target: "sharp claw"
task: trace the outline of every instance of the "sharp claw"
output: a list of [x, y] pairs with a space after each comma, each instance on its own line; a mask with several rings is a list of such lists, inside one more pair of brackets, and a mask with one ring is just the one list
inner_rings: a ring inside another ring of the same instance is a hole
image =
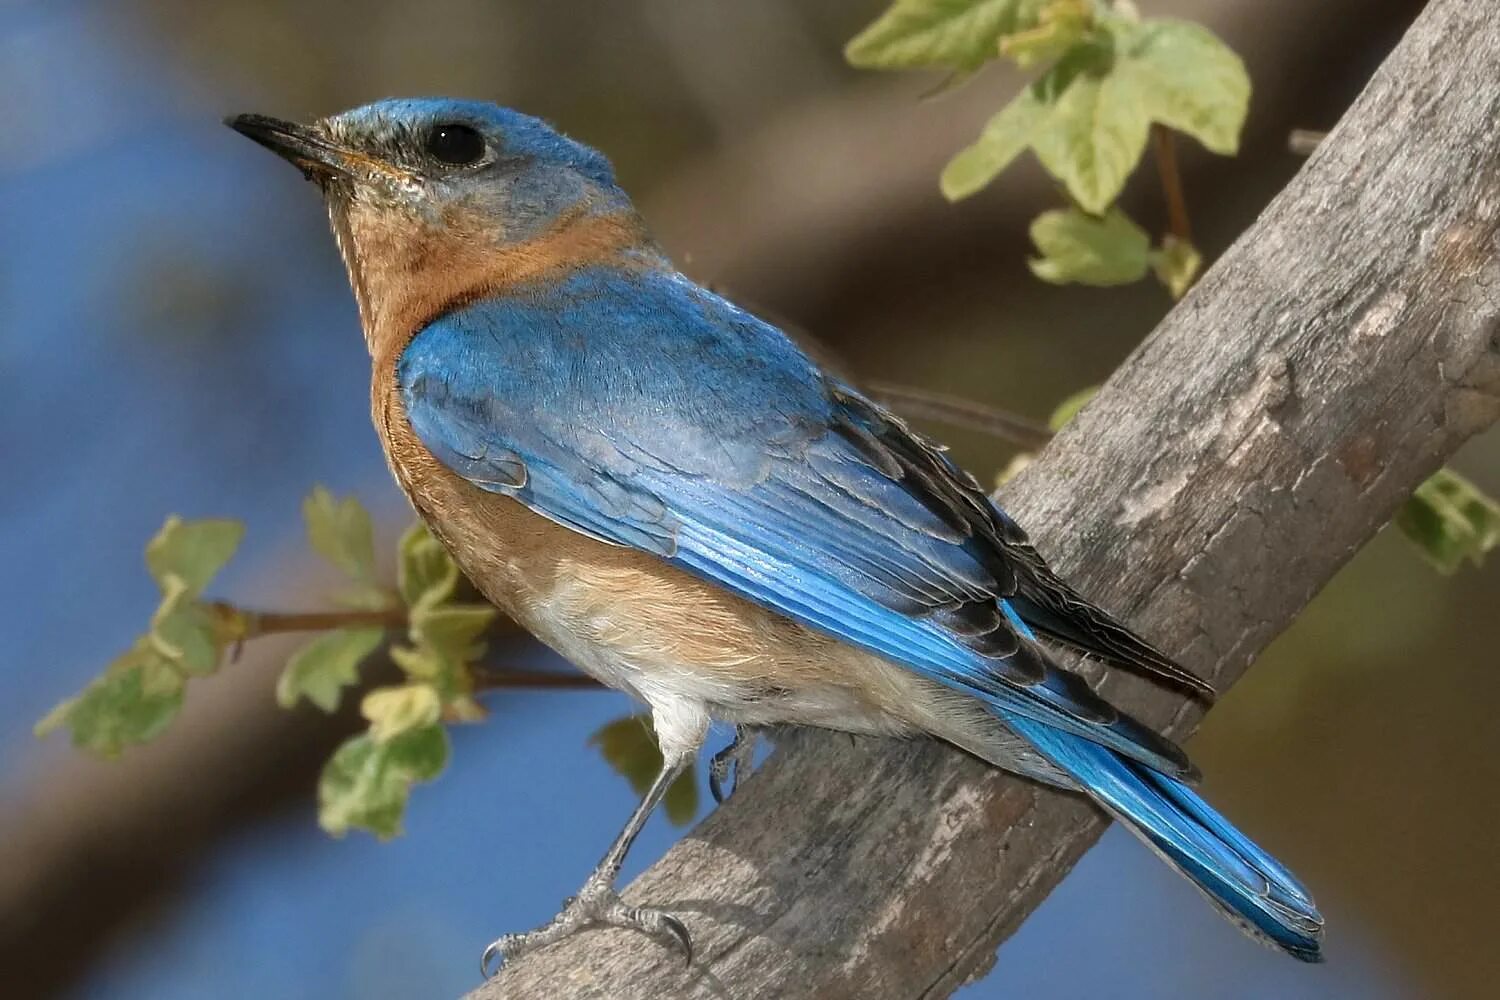
[[[709, 788], [716, 802], [721, 805], [736, 792], [741, 779], [749, 763], [749, 758], [753, 754], [756, 738], [755, 731], [742, 726], [736, 728], [734, 740], [711, 759], [709, 769]], [[726, 794], [724, 787], [725, 779], [729, 779], [729, 789]]]
[[[488, 980], [503, 967], [503, 949], [500, 940], [496, 940], [486, 947], [481, 958], [481, 974], [483, 979]], [[496, 965], [494, 974], [490, 972], [490, 965], [498, 956], [500, 963]]]
[[689, 966], [693, 962], [694, 950], [690, 934], [684, 923], [675, 916], [659, 910], [628, 906], [608, 885], [588, 886], [577, 897], [570, 898], [559, 915], [546, 925], [528, 933], [504, 935], [493, 942], [485, 949], [481, 959], [481, 972], [486, 981], [503, 970], [507, 962], [536, 948], [547, 946], [590, 926], [604, 925], [631, 929], [651, 935], [667, 937], [684, 952]]
[[667, 931], [675, 938], [685, 954], [685, 964], [690, 967], [693, 963], [694, 951], [691, 937], [685, 925], [677, 918], [668, 914], [662, 914], [662, 922]]

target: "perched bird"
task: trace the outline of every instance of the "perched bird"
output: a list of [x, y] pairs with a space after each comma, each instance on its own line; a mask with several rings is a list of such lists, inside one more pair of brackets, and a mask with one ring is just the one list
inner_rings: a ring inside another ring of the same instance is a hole
[[392, 471], [421, 516], [484, 595], [565, 658], [649, 705], [664, 759], [661, 772], [595, 871], [555, 919], [533, 932], [503, 936], [485, 951], [485, 968], [596, 923], [667, 936], [692, 956], [687, 928], [669, 912], [626, 905], [613, 887], [625, 853], [670, 783], [696, 759], [712, 718], [736, 725], [736, 742], [713, 761], [714, 787], [747, 756], [751, 727], [788, 723], [865, 734], [938, 737], [1002, 769], [1091, 796], [1250, 933], [1306, 961], [1319, 959], [1323, 920], [1301, 884], [1189, 789], [1196, 773], [1180, 748], [1119, 711], [1053, 658], [1037, 636], [1210, 695], [1212, 689], [1057, 578], [1011, 519], [940, 450], [850, 385], [824, 371], [779, 330], [684, 277], [653, 242], [604, 156], [529, 116], [486, 103], [410, 98], [381, 101], [307, 125], [242, 114], [227, 124], [289, 160], [322, 188], [373, 360], [372, 415]]

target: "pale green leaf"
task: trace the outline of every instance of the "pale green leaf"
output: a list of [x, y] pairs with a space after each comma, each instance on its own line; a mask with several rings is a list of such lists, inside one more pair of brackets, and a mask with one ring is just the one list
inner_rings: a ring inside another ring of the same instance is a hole
[[1100, 386], [1091, 386], [1072, 394], [1065, 399], [1055, 408], [1048, 421], [1049, 425], [1054, 432], [1059, 431], [1071, 421], [1076, 415], [1099, 391]]
[[471, 696], [466, 694], [446, 699], [442, 711], [443, 721], [465, 723], [484, 721], [489, 715], [488, 710]]
[[1034, 128], [1045, 118], [1048, 109], [1037, 98], [1032, 88], [1028, 87], [988, 122], [976, 141], [953, 157], [945, 167], [940, 178], [941, 190], [945, 197], [954, 201], [970, 196], [984, 187], [1030, 145]]
[[316, 486], [303, 503], [303, 513], [309, 544], [316, 551], [354, 581], [365, 584], [373, 583], [375, 576], [373, 532], [370, 516], [361, 503], [351, 496], [338, 501], [325, 487]]
[[332, 595], [332, 600], [341, 607], [359, 610], [383, 610], [393, 607], [396, 602], [396, 595], [387, 587], [377, 583], [359, 583], [343, 589]]
[[459, 576], [458, 568], [447, 551], [422, 522], [417, 521], [403, 534], [398, 546], [398, 589], [404, 602], [411, 608], [436, 605], [452, 596]]
[[1060, 57], [1090, 34], [1093, 27], [1095, 4], [1094, 0], [1049, 0], [1038, 13], [1036, 26], [1001, 36], [998, 47], [1001, 54], [1012, 59], [1024, 69], [1051, 61]]
[[1046, 169], [1066, 187], [1071, 197], [1086, 210], [1098, 215], [1115, 199], [1145, 149], [1150, 125], [1136, 97], [1112, 81], [1109, 71], [1112, 54], [1098, 44], [1079, 44], [989, 121], [977, 141], [957, 155], [945, 168], [941, 181], [943, 193], [951, 200], [967, 196], [983, 187], [1029, 146]]
[[162, 602], [152, 616], [146, 640], [161, 656], [175, 664], [184, 673], [202, 675], [212, 673], [219, 665], [227, 636], [219, 620], [210, 607], [200, 602], [181, 579], [173, 575], [167, 578]]
[[1248, 106], [1250, 87], [1242, 62], [1211, 33], [1193, 24], [1168, 20], [1137, 21], [1115, 13], [1100, 20], [1109, 32], [1083, 26], [1072, 13], [1007, 38], [1006, 44], [1039, 59], [1057, 54], [1059, 61], [989, 122], [978, 141], [957, 155], [944, 171], [942, 187], [948, 198], [961, 198], [983, 187], [1028, 146], [1080, 207], [1097, 216], [1113, 203], [1144, 152], [1153, 120], [1194, 136], [1215, 153], [1235, 152]]
[[898, 0], [882, 15], [847, 44], [844, 55], [856, 67], [884, 69], [935, 67], [970, 72], [998, 54], [998, 38], [1035, 26], [1038, 13], [1047, 0]]
[[1479, 566], [1488, 552], [1500, 544], [1500, 505], [1474, 484], [1447, 468], [1443, 468], [1420, 486], [1397, 514], [1395, 523], [1435, 568], [1446, 574], [1454, 573], [1467, 561]]
[[1060, 284], [1073, 282], [1101, 286], [1125, 284], [1140, 280], [1147, 273], [1150, 242], [1147, 233], [1116, 208], [1100, 218], [1074, 209], [1048, 211], [1034, 220], [1030, 229], [1031, 238], [1042, 256], [1028, 260], [1031, 271], [1044, 281]]
[[[663, 759], [648, 716], [632, 715], [615, 720], [602, 727], [591, 736], [589, 742], [599, 748], [601, 755], [616, 773], [625, 777], [637, 794], [644, 794], [662, 769]], [[662, 801], [668, 820], [680, 827], [692, 821], [698, 810], [698, 788], [695, 771], [688, 769], [673, 782]]]
[[405, 646], [393, 646], [389, 651], [392, 659], [401, 670], [413, 680], [439, 684], [453, 669], [453, 662], [428, 646], [409, 647]]
[[277, 701], [284, 709], [292, 707], [303, 697], [327, 713], [337, 710], [344, 690], [358, 682], [358, 669], [363, 660], [378, 648], [386, 633], [379, 627], [338, 629], [324, 633], [299, 649], [288, 661], [278, 681], [276, 692]]
[[1229, 156], [1237, 152], [1252, 86], [1242, 60], [1210, 31], [1200, 25], [1172, 19], [1151, 19], [1139, 22], [1113, 18], [1108, 21], [1116, 40], [1116, 62], [1110, 77], [1139, 104], [1145, 117], [1197, 138], [1208, 150]]
[[423, 608], [412, 615], [412, 637], [416, 642], [430, 646], [443, 655], [460, 662], [468, 662], [482, 655], [484, 648], [481, 638], [497, 616], [497, 610], [489, 605], [466, 605], [449, 604], [431, 608]]
[[1195, 281], [1202, 267], [1202, 259], [1197, 249], [1189, 242], [1167, 234], [1160, 249], [1152, 251], [1150, 255], [1151, 268], [1157, 277], [1168, 289], [1174, 300], [1182, 297]]
[[398, 835], [410, 791], [415, 782], [431, 780], [441, 772], [449, 757], [448, 733], [438, 724], [406, 732], [386, 743], [376, 742], [368, 733], [351, 738], [341, 745], [324, 767], [319, 781], [319, 821], [323, 828], [337, 837], [352, 829], [365, 829], [383, 839]]
[[1032, 129], [1031, 145], [1045, 169], [1064, 184], [1070, 196], [1087, 212], [1101, 215], [1115, 200], [1146, 148], [1150, 122], [1137, 95], [1113, 73], [1100, 74], [1093, 64], [1099, 54], [1082, 46], [1040, 80], [1037, 87], [1042, 99], [1055, 92], [1046, 117]]
[[367, 694], [361, 702], [361, 712], [370, 723], [370, 736], [378, 743], [384, 744], [411, 731], [431, 726], [439, 720], [442, 708], [438, 692], [432, 685], [425, 683], [413, 683], [380, 688]]
[[181, 708], [184, 682], [182, 675], [144, 644], [139, 644], [111, 664], [104, 674], [94, 680], [78, 695], [61, 703], [37, 724], [34, 731], [39, 738], [61, 727], [68, 728], [75, 746], [109, 757], [116, 756], [126, 746], [148, 742], [161, 733]]
[[147, 545], [145, 556], [148, 570], [165, 594], [173, 578], [181, 582], [181, 588], [196, 598], [234, 554], [243, 536], [244, 527], [241, 522], [225, 519], [186, 520], [173, 514]]
[[472, 678], [468, 666], [483, 654], [485, 646], [482, 636], [498, 613], [492, 606], [446, 604], [430, 607], [420, 604], [412, 612], [410, 634], [414, 645], [392, 647], [392, 659], [411, 679], [432, 685], [440, 695], [447, 718], [464, 721], [477, 715], [466, 706], [456, 704], [472, 694]]

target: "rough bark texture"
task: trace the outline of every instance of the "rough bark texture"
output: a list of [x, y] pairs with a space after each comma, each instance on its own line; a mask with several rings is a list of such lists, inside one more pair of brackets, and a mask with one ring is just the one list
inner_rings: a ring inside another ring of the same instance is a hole
[[[1487, 3], [1434, 0], [1300, 175], [1003, 498], [1062, 573], [1225, 688], [1444, 457], [1500, 415], [1500, 26]], [[944, 747], [798, 733], [732, 798], [631, 886], [626, 898], [673, 908], [688, 920], [700, 950], [691, 971], [669, 950], [617, 930], [590, 932], [511, 966], [471, 998], [817, 997], [823, 1000], [945, 996], [976, 972], [1103, 830], [1105, 820], [1083, 801], [1006, 777]], [[1132, 711], [1178, 738], [1192, 731], [1200, 709], [1163, 690], [1111, 681], [1111, 694]]]

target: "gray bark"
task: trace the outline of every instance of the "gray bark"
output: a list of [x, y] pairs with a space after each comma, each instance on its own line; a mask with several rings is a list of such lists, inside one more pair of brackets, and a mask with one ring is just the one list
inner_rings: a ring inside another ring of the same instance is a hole
[[[1224, 689], [1445, 457], [1500, 415], [1500, 25], [1490, 3], [1434, 0], [1299, 176], [1111, 379], [1099, 396], [1004, 494], [1004, 501], [1064, 576]], [[676, 953], [620, 931], [592, 931], [518, 962], [471, 995], [474, 1000], [513, 998], [804, 997], [943, 997], [975, 973], [1099, 835], [1106, 821], [1084, 801], [1005, 776], [943, 746], [798, 733], [788, 738], [760, 772], [629, 888], [627, 899], [672, 908], [687, 919], [699, 948], [697, 963], [686, 971]], [[1106, 689], [1126, 708], [1178, 738], [1191, 733], [1201, 710], [1172, 692], [1112, 679]]]

